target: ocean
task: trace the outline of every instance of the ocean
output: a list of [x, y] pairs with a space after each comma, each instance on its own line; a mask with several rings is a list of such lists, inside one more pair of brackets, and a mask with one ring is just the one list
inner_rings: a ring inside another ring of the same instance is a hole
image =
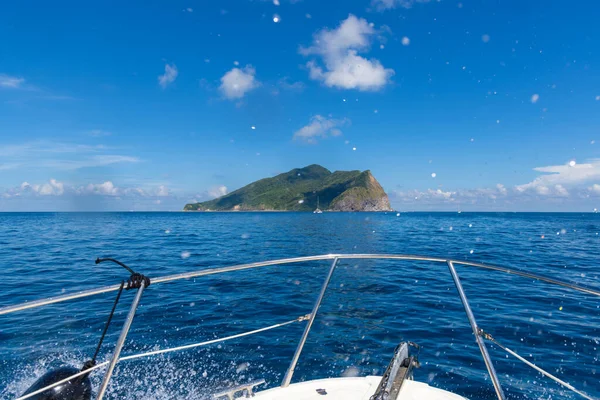
[[[577, 213], [460, 213], [257, 213], [0, 213], [0, 307], [116, 283], [128, 277], [127, 272], [115, 264], [94, 264], [96, 257], [113, 257], [151, 277], [258, 261], [330, 253], [382, 253], [427, 255], [483, 262], [537, 273], [600, 289], [600, 214]], [[337, 267], [297, 367], [293, 382], [317, 378], [382, 374], [398, 342], [406, 339], [420, 344], [420, 366], [414, 378], [473, 399], [494, 399], [494, 392], [450, 274], [444, 264], [408, 261], [344, 260]], [[208, 276], [150, 287], [145, 291], [122, 355], [204, 341], [291, 320], [310, 311], [331, 262], [321, 261]], [[456, 266], [478, 323], [501, 343], [592, 396], [600, 397], [600, 298], [503, 273]], [[208, 398], [212, 392], [236, 383], [265, 378], [268, 388], [279, 385], [305, 326], [297, 323], [248, 337], [175, 353], [123, 362], [117, 366], [107, 399], [161, 399]], [[93, 354], [116, 293], [110, 293], [0, 316], [0, 399], [14, 399], [50, 368], [65, 365], [79, 366]], [[556, 399], [579, 398], [495, 347], [487, 345], [506, 394], [512, 399]], [[108, 360], [134, 295], [124, 292], [98, 360]], [[91, 376], [96, 391], [101, 380], [102, 373]]]

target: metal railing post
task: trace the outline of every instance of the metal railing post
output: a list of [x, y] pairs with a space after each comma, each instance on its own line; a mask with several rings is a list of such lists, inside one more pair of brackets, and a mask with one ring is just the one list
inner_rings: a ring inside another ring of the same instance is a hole
[[505, 400], [505, 396], [488, 352], [482, 337], [481, 337], [479, 329], [473, 313], [471, 309], [459, 278], [452, 261], [447, 261], [448, 266], [468, 318], [487, 369], [493, 384], [497, 396], [499, 400]]
[[304, 331], [296, 350], [284, 377], [282, 382], [281, 387], [288, 387], [294, 374], [294, 371], [300, 355], [302, 351], [308, 335], [313, 323], [325, 293], [339, 259], [336, 257], [333, 261], [323, 284], [318, 297], [315, 303]]
[[120, 354], [134, 317], [145, 286], [144, 282], [142, 282], [131, 305], [120, 335], [117, 341], [114, 352], [98, 392], [97, 400], [102, 400], [103, 397], [106, 391], [114, 369], [119, 358]]

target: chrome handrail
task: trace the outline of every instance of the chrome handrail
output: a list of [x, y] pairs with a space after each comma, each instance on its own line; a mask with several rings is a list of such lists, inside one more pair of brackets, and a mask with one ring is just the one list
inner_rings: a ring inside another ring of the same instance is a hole
[[[372, 254], [328, 254], [314, 256], [290, 258], [201, 270], [150, 279], [153, 284], [166, 283], [185, 279], [264, 267], [323, 260], [333, 260], [309, 318], [304, 331], [281, 386], [285, 387], [289, 385], [292, 379], [295, 367], [303, 348], [332, 275], [339, 261], [349, 259], [376, 259], [422, 261], [445, 263], [449, 269], [464, 307], [471, 326], [499, 400], [505, 399], [500, 383], [487, 350], [483, 341], [482, 332], [477, 323], [470, 307], [454, 265], [468, 266], [501, 272], [532, 279], [572, 289], [584, 293], [600, 296], [600, 290], [586, 287], [570, 282], [495, 265], [445, 258], [414, 255]], [[120, 285], [113, 285], [104, 287], [0, 308], [0, 315], [6, 314], [47, 305], [119, 290]], [[104, 394], [111, 377], [114, 366], [119, 360], [119, 354], [127, 335], [143, 291], [143, 285], [138, 291], [132, 304], [116, 346], [110, 365], [104, 378], [97, 398], [101, 400]]]
[[338, 258], [334, 258], [325, 280], [322, 285], [321, 290], [314, 305], [309, 319], [290, 364], [282, 382], [281, 386], [286, 388], [290, 384], [296, 365], [305, 343], [323, 298], [339, 259]]
[[452, 262], [448, 260], [447, 264], [453, 279], [461, 300], [474, 334], [485, 364], [492, 381], [497, 397], [502, 400], [506, 398], [499, 381], [497, 375], [486, 346], [482, 338], [479, 333], [479, 329], [476, 320], [472, 311], [458, 275]]
[[[569, 288], [581, 292], [600, 296], [600, 290], [584, 287], [573, 283], [509, 268], [494, 265], [447, 258], [431, 257], [415, 255], [369, 254], [327, 254], [322, 255], [291, 258], [244, 264], [226, 267], [198, 270], [185, 273], [165, 276], [150, 279], [153, 284], [164, 283], [203, 276], [262, 267], [323, 260], [340, 259], [386, 259], [395, 260], [426, 261], [442, 263], [452, 262], [456, 265], [462, 265], [497, 271], [537, 280]], [[119, 284], [38, 300], [0, 308], [0, 315], [8, 314], [14, 312], [75, 299], [87, 297], [119, 290]]]
[[145, 288], [145, 282], [142, 281], [137, 291], [127, 316], [121, 332], [116, 344], [113, 354], [97, 395], [97, 400], [102, 400], [106, 391], [122, 349], [132, 323], [140, 301]]

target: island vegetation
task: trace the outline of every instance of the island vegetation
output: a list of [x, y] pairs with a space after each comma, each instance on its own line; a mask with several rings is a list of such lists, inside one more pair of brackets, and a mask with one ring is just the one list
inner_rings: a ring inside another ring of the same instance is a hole
[[313, 211], [318, 208], [324, 211], [387, 211], [391, 210], [388, 196], [369, 170], [363, 171], [338, 171], [332, 172], [322, 166], [314, 164], [303, 168], [297, 168], [273, 177], [259, 180], [223, 196], [209, 201], [188, 204], [184, 206], [184, 211]]

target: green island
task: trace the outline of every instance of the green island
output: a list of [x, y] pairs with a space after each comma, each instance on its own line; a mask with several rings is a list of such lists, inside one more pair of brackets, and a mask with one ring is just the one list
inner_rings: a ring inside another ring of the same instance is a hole
[[322, 166], [314, 164], [303, 168], [297, 168], [270, 178], [261, 179], [230, 193], [212, 200], [203, 202], [186, 204], [183, 211], [301, 211], [312, 212], [318, 208], [324, 211], [392, 211], [391, 207], [386, 193], [369, 170], [363, 171], [338, 171], [332, 172]]

